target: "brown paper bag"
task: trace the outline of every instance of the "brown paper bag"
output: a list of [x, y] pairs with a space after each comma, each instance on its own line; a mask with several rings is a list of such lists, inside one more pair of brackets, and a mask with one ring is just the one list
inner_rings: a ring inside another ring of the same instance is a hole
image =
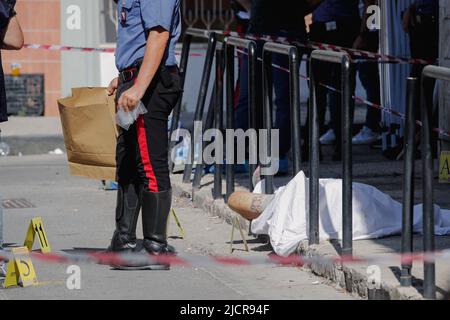
[[63, 98], [58, 100], [60, 114], [70, 171], [72, 175], [102, 180], [116, 180], [116, 163], [115, 158], [116, 142], [118, 133], [115, 121], [115, 106], [114, 97], [107, 95], [106, 88], [73, 88], [71, 97]]

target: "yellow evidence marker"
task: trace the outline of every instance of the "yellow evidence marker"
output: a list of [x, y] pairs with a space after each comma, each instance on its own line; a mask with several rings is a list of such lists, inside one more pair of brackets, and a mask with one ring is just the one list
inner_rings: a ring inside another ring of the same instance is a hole
[[3, 285], [4, 288], [7, 288], [15, 286], [19, 286], [26, 287], [39, 284], [38, 283], [36, 275], [31, 259], [29, 255], [29, 251], [27, 247], [20, 247], [12, 249], [12, 253], [14, 257], [8, 263], [6, 276]]
[[51, 248], [45, 231], [43, 222], [41, 217], [36, 217], [31, 220], [26, 236], [24, 244], [30, 252], [32, 250], [35, 239], [37, 234], [40, 244], [41, 252], [45, 254], [51, 252]]
[[[178, 217], [178, 216], [173, 208], [172, 208], [170, 212], [173, 217], [176, 224], [180, 232], [181, 238], [184, 239], [186, 238], [186, 236], [184, 228], [183, 228], [181, 223]], [[168, 223], [167, 228], [169, 225]]]
[[441, 154], [440, 158], [439, 171], [439, 182], [442, 183], [450, 183], [450, 151], [443, 151]]

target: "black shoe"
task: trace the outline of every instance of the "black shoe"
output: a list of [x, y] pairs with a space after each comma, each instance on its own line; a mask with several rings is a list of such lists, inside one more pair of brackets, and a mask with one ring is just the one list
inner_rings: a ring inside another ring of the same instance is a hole
[[[144, 239], [143, 246], [147, 253], [151, 255], [175, 255], [176, 253], [175, 248], [167, 244], [167, 225], [169, 213], [171, 209], [172, 195], [172, 191], [170, 190], [154, 193], [148, 192], [144, 190], [142, 193], [142, 218]], [[170, 268], [170, 264], [161, 264], [162, 267]]]
[[136, 227], [140, 209], [141, 207], [141, 188], [139, 185], [131, 184], [119, 184], [118, 190], [116, 210], [116, 229], [114, 232], [108, 251], [115, 252], [131, 251], [135, 249], [136, 245]]
[[149, 260], [149, 253], [152, 254], [147, 249], [148, 245], [144, 245], [144, 241], [139, 239], [134, 247], [135, 248], [123, 250], [119, 252], [123, 254], [124, 263], [118, 263], [109, 265], [114, 269], [119, 270], [127, 271], [152, 270], [170, 270], [170, 265], [157, 262], [153, 262]]

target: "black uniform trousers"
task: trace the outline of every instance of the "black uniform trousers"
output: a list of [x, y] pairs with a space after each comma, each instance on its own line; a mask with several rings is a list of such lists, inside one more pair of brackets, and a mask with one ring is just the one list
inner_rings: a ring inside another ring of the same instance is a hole
[[[144, 191], [156, 193], [171, 190], [168, 162], [168, 118], [180, 96], [181, 91], [178, 67], [164, 67], [158, 71], [142, 99], [148, 113], [141, 115], [133, 125], [127, 130], [122, 130], [119, 135], [117, 145], [116, 155], [118, 182], [122, 185], [140, 185]], [[127, 81], [119, 80], [119, 87], [117, 91], [116, 99], [135, 83], [135, 77]]]

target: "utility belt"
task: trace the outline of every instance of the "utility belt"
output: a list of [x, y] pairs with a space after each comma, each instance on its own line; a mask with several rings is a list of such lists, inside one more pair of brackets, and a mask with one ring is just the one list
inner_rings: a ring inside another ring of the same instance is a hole
[[[173, 84], [173, 79], [172, 75], [177, 75], [179, 72], [178, 66], [169, 66], [161, 65], [158, 69], [157, 74], [159, 76], [162, 83], [165, 87], [171, 87]], [[135, 61], [133, 65], [119, 72], [119, 78], [121, 83], [125, 83], [133, 81], [137, 78], [141, 66], [143, 61], [142, 58]]]

